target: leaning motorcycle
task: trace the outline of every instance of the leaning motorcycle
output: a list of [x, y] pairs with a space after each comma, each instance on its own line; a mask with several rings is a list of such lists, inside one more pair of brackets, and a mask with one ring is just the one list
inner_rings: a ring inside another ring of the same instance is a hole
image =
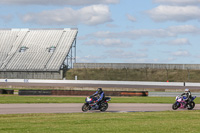
[[108, 106], [108, 102], [112, 99], [109, 97], [105, 97], [97, 106], [97, 103], [93, 102], [97, 100], [97, 98], [93, 96], [90, 96], [85, 99], [86, 104], [85, 102], [82, 107], [82, 111], [85, 112], [89, 110], [98, 110], [102, 111], [102, 112], [107, 110]]
[[180, 109], [185, 109], [185, 108], [189, 110], [192, 110], [195, 106], [194, 98], [195, 100], [196, 96], [195, 96], [191, 98], [191, 102], [189, 103], [188, 103], [185, 101], [186, 97], [184, 96], [176, 96], [175, 100], [177, 101], [172, 105], [172, 109], [175, 110], [179, 108]]

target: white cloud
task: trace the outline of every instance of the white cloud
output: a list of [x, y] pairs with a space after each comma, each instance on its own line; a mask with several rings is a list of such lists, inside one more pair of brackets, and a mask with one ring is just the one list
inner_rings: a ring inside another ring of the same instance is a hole
[[174, 40], [172, 40], [161, 42], [161, 44], [171, 45], [175, 45], [173, 46], [178, 45], [190, 45], [190, 43], [188, 39], [186, 38], [178, 38]]
[[171, 62], [176, 60], [177, 59], [173, 57], [170, 57], [168, 58], [164, 61]]
[[22, 19], [24, 22], [28, 22], [35, 23], [41, 25], [76, 25], [81, 24], [92, 25], [96, 25], [101, 24], [112, 21], [111, 16], [109, 9], [109, 7], [105, 5], [91, 5], [93, 6], [89, 6], [76, 10], [75, 10], [71, 8], [58, 9], [56, 10], [44, 11], [37, 13], [30, 13], [23, 16]]
[[11, 15], [0, 15], [0, 19], [1, 19], [6, 23], [10, 22], [11, 20], [12, 22], [13, 16]]
[[161, 5], [149, 11], [147, 11], [147, 15], [148, 13], [149, 15], [153, 20], [158, 22], [169, 21], [174, 21], [183, 22], [191, 20], [200, 20], [200, 8], [197, 6], [177, 6]]
[[88, 35], [86, 36], [93, 36], [101, 38], [114, 38], [118, 36], [117, 34], [121, 34], [117, 32], [103, 31], [99, 31]]
[[200, 0], [153, 0], [153, 2], [158, 3], [172, 5], [195, 5], [200, 4]]
[[92, 63], [90, 62], [94, 63], [98, 63], [98, 61], [103, 60], [107, 59], [106, 58], [105, 56], [101, 56], [91, 55], [85, 55], [87, 56], [83, 56], [79, 57], [79, 56], [75, 58], [77, 58], [77, 62], [82, 63]]
[[137, 30], [133, 30], [128, 33], [128, 34], [134, 38], [134, 37], [138, 38], [137, 37], [147, 36], [145, 37], [169, 37], [174, 36], [174, 34], [164, 29], [141, 29]]
[[199, 34], [200, 32], [200, 28], [192, 25], [181, 25], [177, 26], [171, 26], [166, 29], [168, 30], [172, 33], [177, 34]]
[[143, 52], [148, 52], [148, 49], [146, 48], [141, 48], [143, 49], [138, 49], [138, 51]]
[[125, 62], [128, 63], [160, 63], [162, 61], [164, 60], [162, 60], [160, 61], [159, 59], [155, 58], [152, 59], [148, 58], [136, 58], [134, 59], [126, 59]]
[[126, 15], [128, 19], [129, 20], [132, 22], [136, 22], [136, 18], [129, 14]]
[[147, 37], [163, 38], [170, 37], [175, 37], [179, 35], [190, 34], [200, 34], [200, 28], [190, 25], [181, 25], [179, 26], [171, 26], [165, 29], [139, 29], [128, 31], [117, 32], [103, 31], [99, 31], [88, 35], [86, 36], [91, 37], [106, 38], [117, 38], [119, 37], [124, 38], [135, 39]]
[[120, 27], [118, 25], [114, 24], [106, 24], [107, 27], [111, 28], [115, 28]]
[[131, 46], [131, 43], [121, 41], [120, 39], [108, 39], [102, 40], [98, 39], [100, 40], [89, 40], [89, 41], [84, 43], [84, 45], [95, 45], [109, 47], [127, 47]]
[[191, 54], [187, 51], [183, 50], [179, 51], [177, 51], [172, 53], [173, 56], [189, 56]]
[[1, 4], [18, 5], [46, 5], [44, 6], [49, 5], [72, 5], [74, 6], [87, 5], [104, 4], [116, 4], [120, 2], [120, 0], [1, 0], [0, 3]]
[[193, 57], [198, 58], [199, 61], [200, 57], [200, 54], [197, 54]]
[[131, 52], [125, 51], [121, 49], [118, 49], [114, 50], [109, 50], [105, 52], [109, 55], [110, 58], [124, 59], [128, 60], [126, 59], [134, 59], [145, 58], [148, 56], [146, 54], [142, 53], [136, 53], [135, 51]]
[[149, 41], [144, 41], [140, 43], [143, 45], [147, 45], [147, 46], [156, 44], [158, 43], [154, 40], [147, 40]]
[[94, 35], [95, 37], [106, 38], [115, 38], [120, 37], [124, 38], [137, 39], [141, 37], [171, 37], [176, 35], [166, 30], [162, 29], [137, 29], [139, 30], [134, 30], [122, 32], [116, 32], [104, 31], [100, 31], [90, 35], [92, 36]]

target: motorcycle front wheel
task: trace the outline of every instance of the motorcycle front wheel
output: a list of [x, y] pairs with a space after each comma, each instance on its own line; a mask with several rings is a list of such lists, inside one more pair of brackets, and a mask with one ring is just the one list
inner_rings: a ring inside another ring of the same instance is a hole
[[85, 103], [84, 103], [82, 107], [82, 111], [85, 112], [87, 112], [90, 108], [89, 104]]
[[191, 102], [193, 106], [194, 109], [195, 106], [195, 102]]
[[192, 110], [195, 106], [195, 104], [196, 103], [192, 102], [191, 103], [187, 105], [188, 110]]
[[104, 112], [105, 111], [106, 111], [108, 107], [108, 103], [102, 103], [100, 109], [100, 111]]
[[178, 109], [178, 107], [177, 103], [174, 103], [172, 106], [173, 111], [174, 110]]

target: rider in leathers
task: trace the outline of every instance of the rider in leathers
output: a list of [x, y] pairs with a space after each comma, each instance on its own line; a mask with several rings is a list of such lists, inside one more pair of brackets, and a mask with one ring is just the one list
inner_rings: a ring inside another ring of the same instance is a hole
[[191, 93], [189, 89], [185, 89], [185, 93], [181, 94], [181, 96], [186, 95], [186, 100], [185, 100], [189, 105], [190, 101], [191, 103], [192, 97]]
[[97, 91], [91, 96], [96, 96], [97, 100], [93, 101], [97, 103], [98, 106], [99, 104], [105, 97], [105, 95], [103, 91], [102, 92], [102, 88], [98, 88]]

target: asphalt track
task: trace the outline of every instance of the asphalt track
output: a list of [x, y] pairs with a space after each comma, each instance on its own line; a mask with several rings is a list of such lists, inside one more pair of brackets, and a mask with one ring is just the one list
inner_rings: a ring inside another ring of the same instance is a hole
[[[82, 112], [81, 108], [83, 104], [81, 103], [64, 103], [58, 104], [51, 103], [49, 104], [0, 104], [0, 114], [15, 114], [34, 113], [82, 113]], [[172, 111], [172, 104], [154, 104], [128, 103], [109, 103], [109, 107], [107, 111], [106, 112], [145, 112], [164, 111]], [[196, 104], [194, 110], [200, 110], [200, 104]], [[87, 111], [90, 113], [96, 113], [101, 111], [95, 110], [91, 111]], [[186, 110], [188, 109], [179, 109], [176, 111]]]
[[[82, 113], [81, 106], [82, 108], [83, 102], [82, 104], [78, 103], [67, 103], [57, 104], [51, 103], [49, 104], [0, 104], [0, 114], [13, 114], [34, 113]], [[140, 89], [145, 88], [149, 88], [170, 89], [181, 89], [188, 88], [188, 86], [165, 86], [145, 85], [125, 85], [105, 84], [100, 84], [102, 85], [94, 84], [79, 84], [59, 83], [47, 83], [1, 83], [2, 86], [11, 86], [9, 85], [18, 86], [38, 86], [43, 87], [41, 86], [50, 87], [54, 86], [57, 87], [94, 87], [99, 88], [97, 87], [125, 88], [136, 88]], [[107, 111], [105, 112], [142, 112], [163, 111], [172, 111], [172, 104], [144, 104], [138, 103], [140, 104], [130, 103], [109, 103], [109, 107]], [[194, 110], [200, 110], [200, 104], [196, 104]], [[199, 90], [200, 88], [200, 87], [195, 87], [191, 86], [190, 89]], [[87, 111], [90, 112], [101, 112], [99, 111]], [[187, 110], [185, 109], [178, 109], [177, 111], [183, 110]]]

